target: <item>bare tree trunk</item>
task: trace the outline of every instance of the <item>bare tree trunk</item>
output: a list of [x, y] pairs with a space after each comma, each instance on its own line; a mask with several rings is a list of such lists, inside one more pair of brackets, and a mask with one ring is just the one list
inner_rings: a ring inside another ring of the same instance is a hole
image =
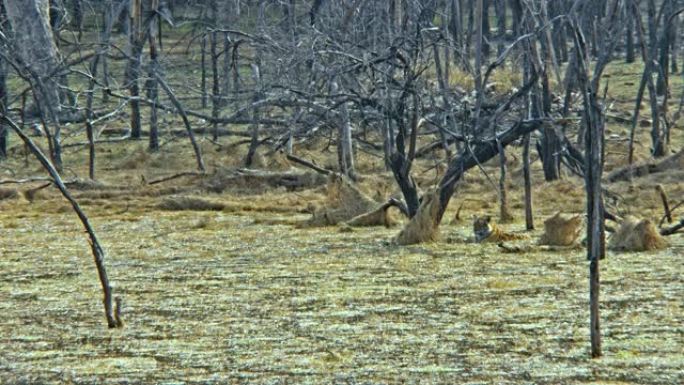
[[505, 223], [512, 221], [513, 217], [508, 209], [507, 194], [506, 178], [507, 172], [505, 151], [499, 140], [497, 140], [497, 145], [499, 154], [500, 172], [499, 186], [500, 210], [500, 222]]
[[497, 56], [501, 55], [504, 49], [504, 43], [506, 32], [506, 4], [505, 0], [495, 0], [495, 10], [497, 21], [497, 41], [498, 39], [497, 47]]
[[130, 122], [131, 128], [131, 139], [141, 139], [141, 132], [140, 93], [140, 85], [139, 87], [143, 46], [144, 42], [142, 38], [143, 33], [142, 28], [142, 16], [143, 18], [142, 0], [130, 0], [130, 17], [129, 40], [129, 59], [127, 64], [126, 81], [131, 99], [129, 100], [129, 104], [131, 112]]
[[72, 0], [73, 9], [72, 11], [73, 15], [73, 19], [75, 27], [78, 33], [78, 40], [81, 41], [83, 29], [83, 13], [82, 0]]
[[[159, 150], [158, 107], [157, 109], [158, 97], [158, 83], [155, 75], [159, 70], [158, 56], [156, 42], [157, 21], [152, 21], [149, 26], [148, 33], [149, 52], [150, 60], [148, 74], [148, 78], [146, 82], [147, 96], [150, 101], [150, 131], [148, 145], [148, 150], [154, 152]], [[159, 4], [159, 0], [152, 0], [152, 9], [156, 9]]]
[[201, 101], [201, 107], [206, 109], [208, 102], [207, 82], [206, 69], [206, 60], [207, 52], [206, 48], [207, 42], [207, 31], [203, 31], [202, 34], [200, 48], [200, 65], [201, 79], [200, 83]]
[[213, 139], [214, 141], [218, 140], [218, 133], [219, 127], [217, 121], [219, 117], [221, 105], [220, 80], [219, 81], [218, 57], [217, 46], [218, 32], [212, 31], [210, 35], [210, 48], [212, 71], [212, 118], [214, 119], [213, 126]]
[[[253, 107], [253, 118], [251, 139], [249, 149], [245, 159], [245, 167], [251, 167], [259, 143], [258, 136], [259, 138], [260, 124], [259, 122], [260, 118], [259, 107]], [[256, 64], [252, 64], [252, 70], [255, 87], [258, 91], [255, 92], [253, 96], [253, 104], [259, 101], [261, 97], [261, 78], [260, 67]]]
[[[43, 113], [51, 119], [58, 118], [61, 112], [60, 98], [57, 71], [60, 64], [60, 59], [49, 20], [49, 0], [5, 0], [5, 9], [7, 13], [7, 19], [12, 27], [13, 49], [30, 71], [36, 75], [45, 86], [41, 93], [41, 100], [44, 107]], [[57, 115], [52, 117], [50, 109]]]
[[97, 69], [101, 55], [99, 52], [93, 59], [90, 66], [90, 77], [86, 103], [86, 132], [88, 141], [89, 153], [89, 177], [91, 180], [95, 180], [95, 159], [96, 155], [94, 137], [94, 128], [92, 122], [94, 117], [93, 108], [94, 91], [97, 80]]
[[491, 1], [497, 1], [495, 0], [477, 0], [482, 2], [482, 7], [480, 15], [481, 15], [480, 21], [481, 35], [482, 53], [484, 57], [489, 57], [491, 53], [491, 47], [489, 42], [491, 41], [491, 29], [489, 21], [489, 10]]
[[103, 21], [102, 19], [103, 28], [101, 35], [101, 41], [104, 46], [105, 54], [101, 57], [102, 65], [102, 84], [103, 82], [102, 99], [102, 103], [108, 103], [109, 99], [109, 70], [108, 59], [106, 53], [108, 52], [110, 45], [110, 41], [111, 35], [115, 21], [115, 10], [117, 7], [114, 0], [106, 0], [105, 5], [105, 10], [103, 13]]
[[[476, 101], [474, 114], [475, 116], [474, 125], [476, 128], [479, 124], [479, 120], [484, 88], [482, 76], [483, 37], [483, 24], [482, 20], [483, 16], [483, 0], [473, 0], [476, 2], [475, 7], [475, 14], [474, 16], [476, 25], [475, 42], [475, 68], [474, 81], [475, 89], [478, 94]], [[481, 133], [474, 133], [477, 135]]]
[[[628, 63], [633, 63], [635, 60], [635, 53], [634, 30], [634, 20], [632, 15], [630, 11], [630, 6], [625, 6], [626, 17], [625, 40], [626, 53], [625, 60]], [[631, 0], [628, 0], [628, 3], [631, 3]]]
[[[354, 180], [356, 179], [354, 160], [352, 136], [352, 128], [348, 108], [346, 103], [341, 103], [340, 110], [341, 120], [338, 124], [338, 159], [341, 173]], [[331, 89], [334, 95], [337, 93], [339, 88], [337, 82], [333, 81]]]
[[[446, 75], [448, 71], [447, 70], [443, 71], [442, 69], [439, 48], [437, 44], [433, 44], [433, 51], [435, 64], [436, 74], [437, 77], [443, 104], [442, 107], [445, 111], [444, 118], [445, 127], [448, 120], [448, 110], [451, 103], [449, 102], [447, 86], [448, 82]], [[443, 128], [439, 128], [439, 133], [443, 148], [447, 159], [450, 161], [452, 154]]]
[[662, 33], [660, 34], [659, 49], [659, 55], [658, 64], [659, 68], [656, 89], [658, 95], [664, 95], [668, 92], [669, 78], [669, 69], [670, 65], [669, 61], [670, 55], [670, 48], [674, 39], [672, 27], [670, 21], [670, 17], [674, 12], [674, 7], [673, 0], [665, 0], [662, 4], [664, 16], [663, 19]]
[[533, 230], [534, 228], [533, 206], [532, 199], [531, 177], [530, 168], [530, 134], [526, 134], [524, 137], [523, 148], [523, 165], [525, 210], [526, 230]]
[[[0, 57], [0, 116], [5, 116], [8, 112], [8, 103], [9, 97], [7, 83], [8, 66], [3, 57]], [[9, 129], [3, 122], [0, 126], [0, 161], [6, 159], [8, 155], [8, 151]], [[6, 21], [4, 6], [0, 2], [0, 26]]]

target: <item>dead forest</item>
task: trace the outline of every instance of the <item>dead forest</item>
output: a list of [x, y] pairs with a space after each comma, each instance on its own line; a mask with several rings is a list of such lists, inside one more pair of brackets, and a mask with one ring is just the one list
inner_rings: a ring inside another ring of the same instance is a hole
[[684, 1], [665, 0], [1, 0], [0, 5], [0, 312], [0, 383], [128, 384], [317, 383], [682, 384], [684, 361], [684, 132]]

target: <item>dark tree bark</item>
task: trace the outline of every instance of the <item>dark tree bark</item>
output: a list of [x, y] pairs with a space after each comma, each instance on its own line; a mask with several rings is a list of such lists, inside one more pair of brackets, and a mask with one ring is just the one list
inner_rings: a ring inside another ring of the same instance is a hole
[[[260, 122], [259, 124], [260, 116], [259, 107], [255, 106], [253, 109], [253, 120], [251, 132], [251, 139], [249, 148], [245, 160], [245, 167], [251, 167], [254, 159], [259, 142]], [[255, 104], [261, 99], [261, 76], [259, 64], [252, 64], [252, 70], [256, 91], [253, 96], [253, 103]]]
[[656, 86], [657, 95], [664, 95], [668, 92], [670, 60], [670, 48], [674, 39], [672, 25], [670, 17], [674, 14], [674, 0], [664, 0], [661, 6], [664, 10], [660, 11], [664, 14], [662, 30], [659, 41], [658, 76]]
[[[630, 11], [630, 7], [628, 6], [624, 8], [626, 13], [625, 36], [625, 48], [626, 52], [625, 55], [625, 59], [627, 63], [633, 63], [635, 60], [635, 53], [634, 30], [634, 21], [633, 16]], [[628, 3], [632, 1], [628, 0]]]
[[[435, 221], [440, 222], [452, 196], [457, 182], [461, 179], [465, 172], [470, 169], [486, 162], [498, 154], [499, 145], [497, 143], [497, 139], [489, 139], [479, 142], [473, 146], [472, 150], [464, 153], [451, 161], [445, 174], [439, 184], [439, 208]], [[498, 138], [501, 148], [504, 148], [514, 141], [525, 135], [534, 131], [542, 126], [541, 120], [531, 120], [517, 123], [512, 127], [500, 134]]]
[[504, 49], [504, 44], [506, 32], [506, 0], [493, 0], [495, 3], [495, 10], [497, 21], [497, 41], [498, 39], [497, 48], [497, 55], [501, 55]]
[[507, 172], [505, 151], [500, 141], [497, 140], [500, 170], [499, 188], [500, 218], [500, 222], [505, 223], [510, 222], [513, 218], [508, 208], [507, 193], [506, 178]]
[[[8, 66], [3, 57], [0, 57], [0, 115], [6, 115], [8, 111], [8, 105], [9, 95], [7, 85]], [[8, 155], [7, 151], [8, 149], [9, 129], [4, 122], [0, 126], [0, 160], [6, 159]], [[4, 25], [7, 21], [5, 8], [3, 3], [0, 1], [0, 25]]]
[[491, 29], [489, 19], [489, 14], [490, 2], [495, 0], [482, 0], [481, 20], [480, 18], [481, 25], [482, 37], [482, 53], [485, 57], [489, 57], [491, 53], [491, 47], [489, 42], [491, 41]]
[[206, 48], [207, 44], [207, 35], [206, 31], [201, 35], [200, 54], [200, 75], [201, 77], [200, 82], [201, 102], [201, 106], [203, 109], [207, 107], [208, 101], [207, 83], [206, 66], [206, 60], [207, 52]]
[[[218, 32], [212, 31], [210, 34], [210, 48], [212, 72], [212, 117], [217, 120], [219, 117], [221, 105], [221, 97], [219, 73], [218, 63], [219, 59], [218, 54]], [[219, 127], [216, 121], [213, 124], [213, 139], [214, 141], [218, 140], [218, 133]]]
[[[158, 107], [157, 109], [158, 97], [158, 83], [155, 74], [159, 72], [158, 53], [156, 43], [157, 21], [152, 21], [149, 26], [148, 38], [150, 63], [149, 62], [148, 78], [146, 81], [147, 96], [151, 103], [149, 106], [150, 110], [149, 123], [150, 121], [150, 131], [148, 143], [148, 150], [154, 152], [159, 150]], [[153, 9], [157, 8], [159, 4], [159, 0], [152, 0], [152, 5]]]
[[525, 212], [526, 230], [533, 230], [534, 228], [533, 206], [532, 197], [531, 177], [530, 166], [530, 134], [525, 134], [523, 142], [523, 165], [524, 187]]
[[90, 77], [86, 103], [86, 132], [88, 141], [89, 155], [89, 177], [91, 180], [95, 180], [95, 162], [96, 154], [95, 150], [94, 129], [92, 121], [94, 117], [93, 108], [93, 103], [97, 74], [97, 70], [100, 59], [102, 55], [99, 52], [93, 59], [90, 65]]
[[73, 23], [78, 33], [78, 40], [80, 41], [82, 37], [83, 27], [83, 22], [84, 18], [82, 0], [72, 0]]

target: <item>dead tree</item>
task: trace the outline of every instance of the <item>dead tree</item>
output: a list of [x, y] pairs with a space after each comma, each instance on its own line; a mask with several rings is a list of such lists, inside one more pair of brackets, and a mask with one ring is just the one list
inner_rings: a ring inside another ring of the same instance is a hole
[[589, 261], [590, 315], [591, 357], [601, 357], [601, 340], [599, 306], [600, 277], [599, 270], [599, 260], [605, 257], [605, 211], [603, 199], [602, 178], [604, 162], [605, 122], [605, 115], [598, 96], [600, 79], [604, 69], [610, 60], [617, 40], [619, 24], [622, 12], [620, 0], [610, 2], [605, 20], [606, 24], [601, 27], [601, 38], [595, 42], [600, 53], [593, 68], [593, 73], [590, 74], [590, 54], [582, 21], [594, 14], [592, 8], [586, 6], [570, 19], [570, 24], [574, 32], [575, 54], [577, 59], [576, 78], [580, 86], [584, 105], [582, 118], [585, 125], [585, 162], [584, 171], [587, 196], [587, 256]]
[[126, 69], [126, 81], [130, 96], [129, 102], [130, 112], [131, 139], [141, 139], [141, 122], [140, 103], [139, 99], [140, 95], [140, 81], [142, 54], [144, 43], [143, 10], [142, 0], [130, 0], [130, 6], [129, 10], [130, 20], [130, 24], [128, 40], [129, 47], [128, 54], [129, 56]]

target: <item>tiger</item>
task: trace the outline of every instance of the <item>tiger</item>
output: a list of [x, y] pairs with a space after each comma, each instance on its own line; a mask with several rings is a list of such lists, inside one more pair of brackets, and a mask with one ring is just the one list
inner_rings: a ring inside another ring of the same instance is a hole
[[528, 238], [525, 235], [521, 234], [508, 233], [498, 227], [497, 224], [492, 221], [490, 216], [474, 217], [473, 229], [475, 236], [475, 241], [479, 243], [484, 242], [496, 242], [494, 243], [524, 239]]

